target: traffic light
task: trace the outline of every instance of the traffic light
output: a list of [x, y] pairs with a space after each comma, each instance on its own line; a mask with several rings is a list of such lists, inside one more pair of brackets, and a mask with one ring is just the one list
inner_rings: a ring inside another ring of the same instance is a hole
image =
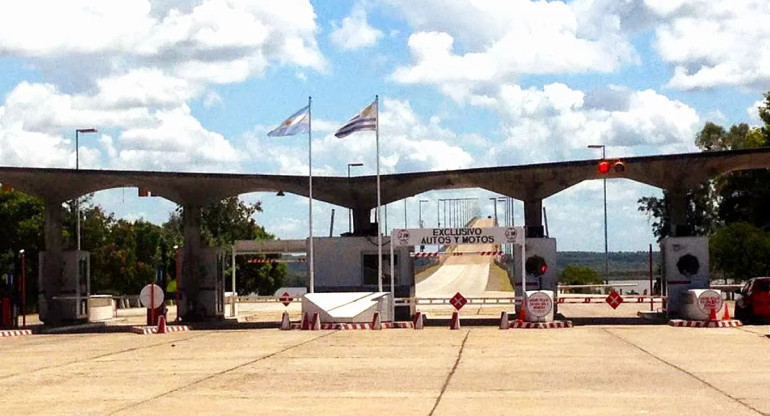
[[526, 259], [525, 268], [527, 274], [533, 275], [537, 277], [541, 276], [547, 272], [548, 266], [546, 262], [542, 257], [538, 256], [533, 256]]
[[597, 172], [601, 175], [607, 174], [613, 171], [616, 173], [624, 173], [626, 169], [624, 162], [621, 160], [600, 160], [597, 166]]

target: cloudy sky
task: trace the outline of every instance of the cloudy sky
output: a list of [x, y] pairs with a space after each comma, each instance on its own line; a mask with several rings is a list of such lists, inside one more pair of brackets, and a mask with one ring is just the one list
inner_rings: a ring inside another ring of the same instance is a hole
[[[384, 174], [597, 158], [600, 151], [585, 148], [590, 144], [606, 144], [608, 156], [631, 156], [694, 151], [693, 135], [707, 121], [757, 124], [756, 105], [770, 86], [770, 2], [763, 0], [575, 0], [571, 1], [487, 0], [355, 0], [351, 1], [257, 0], [30, 0], [0, 3], [0, 166], [75, 167], [74, 129], [94, 127], [99, 133], [82, 135], [79, 150], [81, 168], [307, 175], [307, 137], [268, 138], [266, 133], [313, 98], [313, 175], [347, 176], [347, 163], [364, 162], [352, 175], [375, 173], [374, 133], [358, 133], [340, 141], [332, 132], [379, 95], [381, 99], [381, 167]], [[559, 250], [603, 250], [602, 182], [590, 180], [545, 200], [551, 237], [557, 237]], [[659, 194], [657, 189], [623, 180], [608, 181], [610, 251], [643, 250], [654, 241], [647, 219], [636, 210], [638, 197]], [[263, 200], [264, 211], [256, 219], [281, 238], [307, 237], [307, 198], [260, 193], [241, 196], [248, 201]], [[164, 222], [174, 205], [157, 198], [137, 198], [136, 188], [97, 192], [95, 201], [121, 217]], [[408, 226], [417, 227], [419, 199], [426, 225], [435, 227], [437, 198], [478, 197], [481, 215], [492, 215], [489, 190], [473, 189], [424, 193], [406, 200]], [[346, 209], [315, 203], [315, 235], [328, 235], [332, 208], [336, 208], [335, 235], [348, 229]], [[389, 206], [388, 227], [404, 226], [404, 202]], [[515, 203], [515, 223], [523, 223], [522, 203]]]

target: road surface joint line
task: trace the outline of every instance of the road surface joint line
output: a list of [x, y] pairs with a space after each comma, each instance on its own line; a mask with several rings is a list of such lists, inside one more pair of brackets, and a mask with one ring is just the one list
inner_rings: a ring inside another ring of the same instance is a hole
[[340, 331], [333, 331], [293, 345], [284, 348], [280, 350], [257, 358], [249, 361], [204, 377], [186, 384], [138, 402], [133, 403], [108, 413], [108, 415], [113, 415], [141, 405], [160, 398], [209, 380], [221, 375], [272, 357], [313, 342], [320, 339], [333, 335]]
[[211, 334], [195, 334], [195, 335], [180, 339], [167, 340], [157, 343], [149, 345], [134, 347], [112, 352], [102, 354], [81, 359], [34, 369], [22, 373], [18, 373], [2, 376], [0, 376], [0, 381], [4, 381], [21, 375], [26, 375], [42, 371], [53, 369], [63, 368], [71, 365], [98, 359], [110, 356], [139, 350], [147, 348], [151, 348], [166, 344], [186, 341]]
[[760, 415], [766, 416], [770, 416], [768, 413], [765, 413], [722, 390], [704, 379], [698, 376], [675, 364], [655, 355], [655, 354], [617, 334], [610, 331], [606, 328], [600, 328], [604, 331], [622, 341], [632, 346], [658, 361], [663, 363], [691, 377], [737, 403]]
[[450, 382], [457, 368], [462, 357], [465, 345], [470, 333], [470, 330], [468, 330], [463, 340], [461, 345], [455, 362], [452, 368], [447, 376], [440, 392], [428, 416], [433, 416], [444, 394], [447, 389]]

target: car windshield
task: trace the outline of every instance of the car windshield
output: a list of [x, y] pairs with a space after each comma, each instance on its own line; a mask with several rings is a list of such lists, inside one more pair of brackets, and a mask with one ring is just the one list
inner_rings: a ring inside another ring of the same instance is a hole
[[770, 291], [770, 281], [766, 280], [759, 280], [755, 282], [755, 290], [760, 291]]

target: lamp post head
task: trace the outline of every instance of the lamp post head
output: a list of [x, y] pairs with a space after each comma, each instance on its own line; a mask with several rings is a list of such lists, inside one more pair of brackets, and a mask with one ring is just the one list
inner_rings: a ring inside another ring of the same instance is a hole
[[79, 133], [96, 133], [97, 131], [97, 129], [93, 128], [84, 128], [80, 129], [76, 129], [76, 132]]
[[363, 163], [349, 163], [348, 166], [355, 167], [359, 167], [363, 166]]
[[19, 253], [22, 255], [26, 252], [24, 251], [26, 250], [22, 249], [18, 251], [20, 252]]
[[605, 145], [588, 145], [587, 148], [596, 149], [600, 149], [605, 147]]

